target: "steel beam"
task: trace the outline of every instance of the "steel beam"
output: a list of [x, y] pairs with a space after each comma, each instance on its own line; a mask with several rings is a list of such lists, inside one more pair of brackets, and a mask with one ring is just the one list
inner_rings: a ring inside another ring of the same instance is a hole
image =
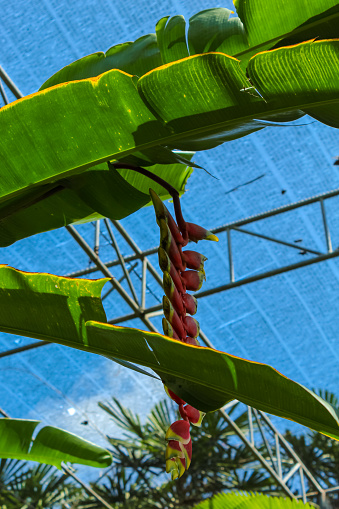
[[[196, 298], [203, 298], [236, 287], [333, 258], [339, 256], [339, 251], [332, 251], [331, 238], [324, 204], [325, 200], [339, 195], [339, 188], [316, 196], [243, 219], [222, 225], [211, 230], [215, 234], [226, 232], [228, 243], [229, 275], [230, 282], [196, 294]], [[142, 251], [118, 221], [112, 221], [114, 227], [132, 249], [133, 254], [122, 256], [109, 221], [105, 220], [106, 229], [112, 246], [118, 258], [105, 263], [99, 258], [100, 236], [100, 222], [96, 221], [94, 244], [93, 250], [73, 226], [66, 226], [67, 230], [78, 244], [94, 263], [94, 267], [88, 268], [68, 274], [69, 278], [88, 275], [98, 271], [110, 278], [112, 289], [106, 292], [102, 298], [106, 298], [115, 289], [131, 309], [131, 313], [111, 319], [108, 323], [121, 323], [138, 317], [150, 331], [157, 331], [150, 318], [161, 313], [161, 304], [146, 308], [146, 279], [148, 272], [161, 288], [163, 279], [147, 257], [157, 252], [157, 247]], [[275, 427], [267, 415], [263, 412], [247, 407], [249, 437], [241, 430], [230, 416], [227, 410], [238, 402], [234, 401], [225, 406], [221, 413], [236, 435], [252, 452], [257, 459], [288, 497], [301, 498], [305, 503], [308, 498], [319, 497], [324, 501], [327, 493], [339, 490], [339, 486], [325, 489], [320, 485], [285, 439]], [[231, 234], [232, 230], [270, 242], [274, 242], [290, 248], [302, 250], [316, 256], [302, 262], [291, 264], [246, 278], [235, 280], [234, 271], [234, 254], [231, 243]], [[242, 228], [243, 226], [319, 202], [323, 222], [327, 252], [325, 253], [269, 236]], [[129, 274], [141, 261], [141, 297], [138, 299]], [[49, 344], [49, 342], [40, 341], [35, 343], [0, 353], [0, 358]], [[0, 66], [0, 77], [17, 99], [24, 96]], [[111, 507], [78, 478], [67, 466], [63, 464], [63, 470], [77, 481], [106, 507]], [[299, 474], [299, 484], [301, 493], [295, 495], [287, 483], [293, 480]], [[120, 266], [124, 276], [117, 281], [109, 269]], [[204, 344], [213, 348], [213, 344], [201, 330], [200, 337]], [[132, 296], [119, 284], [126, 278]], [[0, 80], [0, 93], [5, 103], [8, 102], [4, 89]], [[135, 262], [131, 269], [127, 270], [126, 263]], [[0, 409], [2, 416], [8, 417], [5, 411]]]

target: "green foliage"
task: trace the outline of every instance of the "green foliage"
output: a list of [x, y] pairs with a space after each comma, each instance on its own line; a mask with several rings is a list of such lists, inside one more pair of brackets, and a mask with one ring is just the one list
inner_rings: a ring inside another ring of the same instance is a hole
[[112, 457], [108, 451], [89, 442], [73, 434], [55, 427], [47, 426], [41, 429], [33, 439], [34, 432], [40, 421], [37, 421], [5, 418], [0, 420], [0, 457], [11, 459], [24, 459], [56, 466], [61, 469], [61, 461], [88, 465], [96, 467], [106, 467], [110, 465], [112, 461]]
[[285, 377], [269, 366], [249, 361], [208, 348], [195, 347], [178, 342], [159, 334], [131, 328], [124, 328], [107, 324], [100, 296], [105, 279], [95, 281], [67, 278], [44, 274], [23, 273], [3, 266], [0, 270], [4, 286], [0, 293], [0, 303], [7, 307], [9, 313], [0, 315], [0, 330], [46, 340], [113, 358], [117, 358], [152, 368], [170, 389], [197, 409], [204, 411], [212, 411], [223, 406], [226, 402], [235, 399], [270, 413], [290, 419], [339, 440], [339, 418], [332, 406], [304, 387]]
[[[92, 221], [107, 216], [113, 219], [119, 219], [127, 216], [144, 206], [149, 205], [150, 201], [148, 190], [150, 184], [149, 180], [134, 172], [127, 170], [110, 171], [105, 163], [94, 167], [78, 176], [65, 179], [59, 182], [59, 189], [54, 186], [38, 186], [35, 191], [30, 190], [26, 197], [16, 198], [0, 205], [0, 247], [8, 246], [21, 239], [35, 234], [64, 226], [68, 224]], [[167, 180], [181, 195], [184, 191], [186, 182], [193, 170], [188, 167], [180, 163], [168, 165], [151, 165], [148, 170], [160, 177], [165, 175]], [[164, 199], [169, 198], [168, 192], [159, 185], [152, 183], [152, 187], [157, 187], [157, 193]], [[192, 158], [192, 153], [181, 153], [188, 159]], [[39, 200], [41, 196], [45, 197]]]
[[[0, 246], [8, 245], [21, 238], [64, 225], [105, 216], [121, 218], [148, 204], [149, 179], [128, 170], [116, 170], [106, 162], [117, 161], [147, 166], [181, 192], [191, 171], [190, 154], [176, 153], [174, 149], [186, 151], [205, 150], [254, 132], [273, 122], [283, 122], [299, 118], [306, 113], [330, 126], [339, 127], [339, 71], [338, 66], [339, 40], [320, 40], [328, 29], [333, 38], [339, 36], [337, 0], [317, 0], [285, 1], [283, 10], [276, 0], [263, 10], [259, 0], [236, 0], [239, 18], [230, 18], [228, 9], [210, 9], [191, 17], [187, 40], [185, 21], [181, 16], [160, 19], [155, 34], [111, 48], [107, 53], [89, 56], [60, 71], [37, 92], [0, 110], [0, 150], [2, 157], [0, 203]], [[103, 281], [79, 281], [47, 275], [24, 274], [10, 268], [0, 267], [0, 330], [48, 340], [153, 368], [173, 391], [197, 408], [213, 410], [233, 398], [301, 423], [339, 440], [339, 417], [333, 406], [268, 366], [250, 362], [216, 351], [184, 345], [157, 334], [107, 325], [100, 298]], [[288, 41], [296, 46], [280, 47]]]
[[197, 505], [195, 509], [273, 509], [311, 509], [311, 505], [286, 498], [274, 497], [269, 497], [262, 494], [236, 493], [223, 493], [216, 496]]
[[[40, 92], [2, 109], [0, 113], [1, 125], [6, 136], [0, 137], [0, 146], [5, 160], [0, 201], [1, 246], [8, 245], [23, 237], [72, 223], [108, 216], [118, 220], [150, 202], [147, 196], [138, 192], [131, 183], [129, 172], [122, 179], [119, 172], [109, 170], [105, 162], [115, 160], [150, 166], [173, 185], [179, 185], [172, 177], [180, 171], [180, 192], [190, 172], [186, 166], [191, 164], [170, 150], [205, 150], [264, 128], [269, 122], [283, 122], [298, 118], [306, 113], [331, 126], [338, 127], [338, 40], [319, 41], [326, 36], [339, 37], [339, 9], [334, 0], [290, 2], [281, 9], [260, 10], [258, 1], [237, 1], [240, 18], [231, 18], [229, 9], [218, 8], [202, 11], [191, 18], [186, 38], [184, 17], [178, 16], [161, 18], [156, 27], [156, 34], [150, 34], [137, 40], [112, 47], [106, 54], [98, 53], [83, 58], [59, 71], [42, 86]], [[301, 46], [255, 54], [284, 44], [301, 42]], [[19, 139], [22, 151], [15, 150]], [[150, 182], [139, 175], [139, 182]], [[167, 167], [155, 168], [156, 163]]]
[[198, 409], [204, 411], [211, 411], [221, 407], [228, 401], [236, 399], [267, 412], [294, 420], [339, 440], [339, 419], [332, 407], [318, 396], [302, 386], [288, 379], [269, 366], [249, 361], [208, 348], [195, 347], [181, 343], [156, 333], [142, 331], [137, 329], [125, 328], [92, 322], [86, 323], [89, 345], [98, 352], [110, 347], [112, 356], [144, 365], [152, 368], [173, 392]]
[[5, 509], [56, 509], [62, 507], [67, 507], [66, 503], [71, 504], [77, 500], [83, 498], [83, 491], [75, 486], [72, 482], [69, 482], [67, 474], [57, 472], [53, 466], [43, 465], [28, 466], [27, 462], [23, 461], [7, 460], [2, 459], [0, 462], [0, 508]]
[[280, 45], [294, 44], [315, 38], [326, 39], [339, 37], [338, 21], [339, 17], [339, 9], [336, 0], [304, 0], [285, 2], [282, 9], [279, 0], [272, 1], [267, 8], [263, 9], [260, 0], [235, 0], [235, 5], [239, 17], [229, 17], [233, 12], [225, 8], [213, 8], [199, 12], [190, 18], [188, 24], [182, 16], [167, 16], [160, 19], [156, 26], [156, 34], [148, 34], [135, 41], [116, 45], [111, 48], [105, 53], [97, 53], [89, 55], [66, 66], [51, 77], [41, 86], [40, 90], [65, 82], [93, 77], [113, 69], [119, 69], [130, 74], [134, 74], [140, 77], [160, 65], [198, 54], [209, 52], [221, 52], [239, 59], [244, 70], [249, 58], [259, 52], [268, 50]]
[[94, 280], [72, 279], [43, 273], [39, 274], [22, 272], [0, 264], [0, 305], [2, 309], [6, 309], [6, 313], [0, 313], [0, 331], [51, 341], [67, 340], [87, 344], [85, 322], [95, 317], [99, 321], [107, 321], [100, 297], [102, 288], [108, 279]]
[[[330, 439], [330, 438], [320, 434], [310, 432], [300, 435], [294, 435], [291, 431], [287, 431], [285, 435], [286, 438], [292, 446], [294, 450], [321, 485], [331, 488], [335, 487], [339, 485], [339, 443]], [[339, 402], [337, 396], [332, 393], [325, 390], [317, 390], [316, 392], [335, 408], [334, 409], [339, 416]]]
[[[160, 509], [179, 508], [191, 508], [205, 497], [227, 489], [264, 490], [270, 489], [272, 481], [264, 472], [254, 466], [256, 460], [249, 449], [244, 446], [235, 445], [233, 431], [218, 411], [206, 415], [200, 428], [193, 427], [191, 431], [194, 451], [194, 460], [185, 475], [174, 482], [166, 482], [164, 456], [164, 435], [172, 421], [178, 417], [171, 402], [162, 401], [153, 408], [144, 423], [132, 412], [121, 405], [115, 398], [112, 403], [99, 403], [99, 406], [109, 414], [115, 423], [124, 433], [124, 439], [108, 438], [114, 458], [114, 463], [112, 468], [103, 479], [92, 485], [93, 489], [115, 508], [141, 509], [154, 508]], [[235, 405], [230, 412], [237, 425], [244, 431], [246, 426], [246, 413], [238, 413]], [[99, 509], [99, 503], [90, 497], [79, 505], [80, 509]]]

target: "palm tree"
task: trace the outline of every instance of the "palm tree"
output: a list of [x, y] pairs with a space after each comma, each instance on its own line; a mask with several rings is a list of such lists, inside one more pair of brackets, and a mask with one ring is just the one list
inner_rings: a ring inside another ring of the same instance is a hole
[[[239, 442], [235, 439], [233, 431], [219, 412], [210, 413], [205, 416], [201, 428], [192, 428], [191, 433], [193, 444], [193, 461], [186, 475], [175, 481], [168, 481], [168, 477], [165, 473], [164, 448], [164, 438], [166, 431], [177, 415], [171, 402], [163, 401], [155, 406], [143, 425], [138, 416], [122, 406], [119, 401], [113, 398], [113, 403], [99, 403], [100, 407], [110, 415], [113, 420], [124, 432], [126, 438], [122, 439], [107, 437], [112, 449], [114, 461], [113, 467], [105, 477], [92, 485], [93, 489], [115, 508], [165, 508], [191, 508], [206, 497], [228, 489], [233, 489], [269, 491], [272, 481], [258, 465], [254, 456], [245, 446], [239, 446]], [[245, 413], [240, 413], [235, 405], [231, 411], [238, 426], [244, 430], [247, 421]], [[83, 509], [99, 509], [100, 505], [93, 498], [89, 498], [78, 506]]]
[[[339, 486], [339, 442], [319, 433], [308, 431], [303, 435], [297, 436], [287, 430], [285, 437], [302, 460], [320, 484], [325, 488], [333, 488]], [[339, 400], [334, 394], [325, 390], [318, 389], [313, 391], [318, 393], [321, 397], [331, 404], [339, 416]], [[330, 500], [331, 507], [339, 509], [339, 491], [327, 494]]]
[[25, 461], [2, 459], [0, 461], [0, 509], [76, 509], [76, 501], [83, 497], [83, 492], [72, 483], [67, 481], [68, 475], [59, 472], [56, 468], [49, 465], [40, 464], [31, 466]]

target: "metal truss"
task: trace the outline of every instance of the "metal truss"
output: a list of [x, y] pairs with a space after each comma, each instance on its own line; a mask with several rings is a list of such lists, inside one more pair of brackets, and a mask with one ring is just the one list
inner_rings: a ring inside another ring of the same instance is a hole
[[[339, 189], [241, 220], [226, 224], [212, 230], [214, 234], [226, 232], [227, 244], [226, 250], [229, 263], [229, 281], [220, 286], [196, 293], [195, 297], [200, 299], [269, 277], [334, 258], [339, 256], [339, 250], [333, 251], [325, 209], [325, 201], [339, 195]], [[94, 247], [90, 246], [76, 228], [71, 225], [64, 227], [91, 260], [92, 266], [67, 274], [68, 277], [79, 277], [92, 274], [99, 271], [106, 277], [110, 278], [111, 287], [103, 296], [103, 301], [114, 292], [130, 307], [130, 313], [113, 317], [108, 322], [112, 324], [119, 324], [139, 318], [148, 330], [157, 331], [151, 319], [162, 314], [162, 304], [147, 306], [146, 300], [151, 277], [156, 282], [157, 290], [162, 295], [162, 277], [149, 258], [157, 252], [158, 246], [142, 251], [119, 221], [105, 219], [95, 222]], [[233, 400], [220, 411], [232, 430], [237, 440], [251, 450], [256, 460], [273, 480], [277, 490], [283, 491], [289, 498], [315, 501], [325, 508], [327, 492], [339, 490], [339, 486], [328, 489], [321, 486], [265, 413], [242, 404], [238, 407], [247, 411], [247, 423], [246, 430], [240, 429], [229, 413], [229, 409], [238, 402]], [[319, 202], [327, 249], [326, 253], [322, 252], [246, 229], [244, 226], [309, 205]], [[245, 235], [253, 236], [257, 239], [280, 244], [303, 253], [310, 253], [312, 257], [298, 263], [288, 264], [267, 272], [258, 272], [253, 276], [236, 280], [234, 273], [234, 256], [231, 239], [232, 231], [240, 232]], [[16, 98], [23, 96], [0, 66], [0, 95], [6, 105], [8, 101], [1, 79]], [[0, 358], [51, 344], [44, 341], [38, 341], [25, 346], [13, 349], [0, 353]], [[109, 262], [104, 262], [100, 256], [100, 241], [103, 237], [105, 243], [111, 245], [116, 256]], [[205, 345], [213, 348], [213, 344], [201, 330], [200, 338]], [[132, 251], [125, 255], [119, 245], [118, 237]], [[63, 470], [75, 478], [80, 484], [84, 485], [66, 465]], [[141, 282], [141, 291], [139, 296], [135, 285], [136, 275]], [[113, 271], [118, 271], [121, 275], [120, 279], [115, 278]], [[5, 418], [5, 411], [0, 411]], [[88, 491], [92, 489], [85, 485]], [[105, 507], [111, 507], [105, 502]]]

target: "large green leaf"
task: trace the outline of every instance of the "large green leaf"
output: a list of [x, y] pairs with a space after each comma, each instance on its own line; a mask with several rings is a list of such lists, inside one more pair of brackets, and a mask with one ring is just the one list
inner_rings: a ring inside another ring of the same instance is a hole
[[211, 411], [221, 407], [228, 401], [235, 398], [257, 408], [298, 422], [339, 440], [339, 418], [332, 406], [310, 391], [285, 377], [269, 366], [249, 361], [221, 352], [207, 348], [192, 347], [158, 334], [134, 329], [108, 325], [99, 295], [106, 279], [94, 281], [59, 277], [47, 274], [24, 273], [3, 265], [0, 269], [0, 279], [2, 283], [0, 291], [0, 331], [42, 339], [109, 357], [135, 363], [152, 368], [172, 390], [192, 405], [204, 411]]
[[332, 21], [333, 25], [337, 25], [338, 31], [339, 11], [326, 13], [330, 9], [338, 6], [338, 0], [306, 0], [290, 1], [282, 3], [278, 0], [272, 0], [264, 9], [261, 0], [234, 0], [234, 4], [247, 34], [249, 43], [251, 47], [255, 47], [257, 51], [261, 51], [261, 44], [266, 45], [268, 41], [277, 42], [278, 38], [283, 38], [291, 32], [301, 26], [300, 33], [306, 28], [305, 24], [312, 18], [317, 18], [313, 21], [314, 38], [318, 36], [317, 29], [318, 25], [323, 23], [325, 18], [329, 17]]
[[224, 493], [218, 494], [213, 497], [202, 502], [195, 506], [195, 509], [273, 509], [310, 509], [315, 506], [308, 504], [304, 504], [300, 501], [279, 497], [272, 497], [259, 493], [254, 493], [232, 492], [230, 493]]
[[159, 123], [144, 104], [135, 87], [132, 76], [113, 70], [97, 78], [69, 83], [49, 89], [17, 101], [1, 109], [0, 114], [0, 152], [2, 156], [2, 181], [0, 203], [21, 193], [26, 188], [49, 183], [80, 173], [91, 166], [127, 155], [140, 147], [148, 148], [162, 144], [160, 140], [169, 134], [168, 130]]
[[97, 53], [89, 55], [66, 66], [49, 78], [42, 86], [40, 90], [65, 82], [93, 77], [114, 68], [140, 76], [161, 65], [195, 54], [217, 51], [240, 58], [242, 67], [245, 69], [249, 59], [258, 52], [270, 49], [277, 44], [294, 44], [316, 38], [332, 38], [339, 37], [339, 7], [336, 0], [305, 0], [284, 4], [283, 9], [279, 1], [275, 0], [276, 6], [271, 3], [267, 9], [263, 9], [259, 0], [237, 0], [236, 5], [240, 17], [230, 17], [231, 11], [225, 8], [212, 8], [199, 12], [189, 19], [187, 37], [184, 16], [167, 16], [159, 20], [156, 26], [156, 34], [148, 34], [136, 40], [114, 46], [105, 53]]
[[246, 33], [240, 19], [236, 17], [230, 18], [231, 10], [224, 8], [214, 8], [202, 11], [191, 17], [189, 21], [188, 37], [187, 38], [189, 47], [190, 55], [209, 52], [221, 52], [232, 56], [238, 53], [249, 50], [249, 46]]
[[[249, 61], [248, 76], [264, 98], [253, 89], [246, 90], [249, 86], [248, 79], [239, 67], [237, 60], [222, 53], [207, 53], [167, 64], [148, 73], [138, 80], [136, 89], [134, 78], [118, 70], [112, 70], [96, 78], [60, 85], [13, 103], [0, 111], [0, 151], [2, 155], [2, 186], [0, 192], [0, 218], [28, 206], [32, 197], [44, 190], [51, 191], [61, 185], [77, 193], [77, 211], [69, 208], [62, 224], [109, 212], [115, 204], [109, 205], [99, 197], [105, 190], [109, 172], [96, 173], [96, 169], [88, 170], [104, 161], [129, 157], [148, 158], [148, 164], [154, 157], [164, 164], [168, 153], [169, 162], [173, 164], [173, 157], [181, 158], [167, 150], [163, 150], [164, 146], [184, 150], [204, 150], [263, 128], [270, 121], [284, 121], [300, 117], [304, 110], [332, 126], [338, 126], [338, 95], [339, 91], [338, 54], [339, 40], [312, 42], [259, 54]], [[61, 219], [62, 197], [51, 199]], [[94, 179], [102, 183], [95, 197], [91, 198]], [[50, 227], [47, 220], [40, 230], [56, 227], [58, 222], [52, 217]], [[176, 167], [171, 165], [168, 175], [176, 171]], [[167, 181], [167, 168], [161, 176]], [[66, 195], [65, 199], [70, 199], [71, 194], [61, 191]], [[7, 242], [11, 242], [7, 227]], [[128, 210], [119, 212], [121, 218]], [[88, 180], [90, 188], [82, 184]]]
[[[171, 147], [200, 150], [210, 148], [230, 139], [243, 136], [266, 125], [255, 119], [283, 120], [286, 113], [290, 113], [293, 119], [295, 110], [305, 110], [309, 107], [322, 107], [338, 103], [339, 85], [338, 70], [339, 64], [337, 56], [339, 45], [339, 41], [321, 41], [305, 43], [294, 47], [278, 49], [272, 52], [265, 52], [251, 58], [247, 71], [252, 82], [261, 90], [264, 97], [256, 96], [254, 86], [250, 95], [244, 91], [249, 85], [236, 60], [220, 53], [211, 53], [188, 58], [156, 69], [139, 79], [138, 86], [141, 95], [153, 113], [178, 135], [174, 143], [168, 140], [167, 145]], [[320, 79], [318, 73], [325, 72], [325, 76]], [[327, 122], [335, 126], [336, 122]], [[299, 116], [297, 111], [295, 118]]]
[[13, 419], [0, 419], [0, 457], [23, 460], [35, 461], [52, 465], [61, 468], [61, 462], [68, 462], [103, 468], [109, 466], [112, 462], [112, 457], [110, 452], [84, 439], [73, 434], [58, 428], [49, 426], [43, 427], [33, 439], [34, 432], [40, 421]]
[[[26, 207], [20, 208], [20, 201], [16, 198], [0, 205], [0, 247], [7, 246], [21, 239], [35, 234], [64, 226], [69, 224], [95, 220], [105, 216], [114, 219], [120, 219], [129, 215], [144, 206], [150, 204], [149, 187], [155, 189], [158, 195], [165, 199], [170, 197], [167, 191], [158, 184], [131, 170], [110, 170], [105, 163], [91, 168], [82, 174], [59, 181], [59, 185], [63, 186], [61, 190], [38, 202], [33, 201], [36, 192], [40, 193], [49, 187], [45, 186], [39, 187], [30, 193], [32, 204]], [[158, 164], [148, 168], [152, 173], [163, 178], [168, 182], [182, 195], [184, 191], [186, 182], [192, 171], [181, 164], [163, 165]], [[8, 216], [12, 201], [16, 207]], [[190, 158], [193, 154], [183, 153], [186, 158]], [[5, 217], [1, 218], [2, 212]]]
[[160, 19], [156, 26], [156, 30], [157, 40], [163, 64], [184, 58], [189, 56], [186, 40], [186, 23], [183, 16], [168, 17], [170, 16]]
[[134, 42], [128, 42], [116, 45], [110, 48], [106, 53], [100, 52], [86, 56], [74, 62], [63, 68], [48, 79], [40, 88], [40, 91], [60, 83], [88, 78], [97, 76], [111, 69], [119, 69], [127, 73], [140, 76], [152, 69], [159, 66], [163, 63], [161, 59], [160, 52], [157, 43], [157, 39], [155, 34], [148, 34], [138, 39]]
[[106, 317], [101, 300], [101, 291], [107, 279], [94, 280], [72, 279], [43, 273], [39, 274], [22, 272], [7, 266], [0, 265], [0, 330], [4, 332], [58, 342], [59, 340], [66, 341], [75, 340], [87, 344], [85, 322], [93, 319], [106, 323]]
[[[247, 71], [251, 81], [273, 108], [278, 108], [285, 103], [293, 104], [315, 118], [333, 127], [339, 128], [339, 122], [338, 79], [334, 78], [339, 75], [339, 40], [332, 41], [317, 41], [304, 43], [291, 47], [282, 48], [268, 52], [261, 53], [250, 60]], [[320, 95], [322, 99], [322, 104], [317, 103]], [[304, 102], [305, 106], [300, 104], [300, 97]]]
[[267, 365], [249, 361], [209, 348], [189, 346], [156, 333], [149, 332], [90, 321], [86, 325], [89, 348], [96, 353], [104, 354], [108, 348], [112, 356], [143, 365], [152, 368], [172, 390], [186, 401], [203, 411], [212, 411], [222, 406], [231, 399], [236, 399], [256, 408], [297, 422], [339, 440], [339, 418], [331, 405], [303, 386], [287, 378], [271, 367]]

